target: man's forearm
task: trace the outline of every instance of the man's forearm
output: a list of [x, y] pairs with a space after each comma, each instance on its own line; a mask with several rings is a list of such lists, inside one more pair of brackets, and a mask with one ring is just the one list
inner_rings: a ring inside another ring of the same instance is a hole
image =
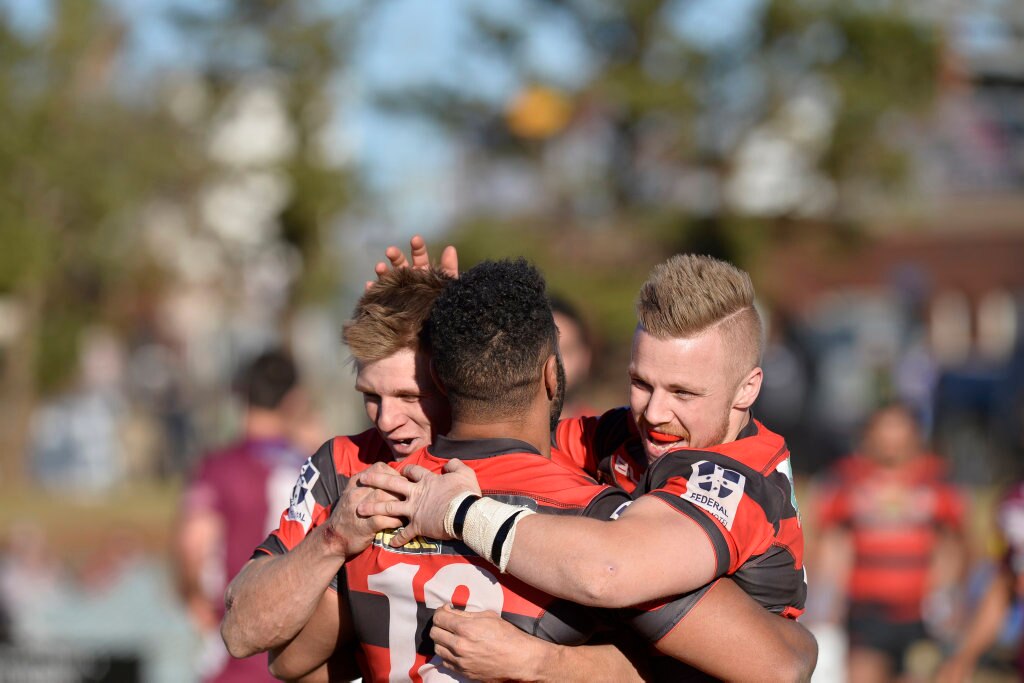
[[355, 648], [350, 620], [344, 617], [347, 611], [340, 606], [337, 592], [328, 589], [322, 596], [313, 614], [294, 639], [280, 647], [271, 648], [268, 661], [270, 673], [280, 680], [294, 680], [309, 683], [321, 680], [352, 680], [360, 677], [360, 672], [354, 656]]
[[957, 652], [957, 656], [975, 661], [997, 641], [1008, 610], [1013, 600], [1013, 579], [1008, 570], [1003, 569], [995, 575], [977, 607], [977, 611], [964, 631]]
[[573, 646], [568, 646], [548, 644], [551, 652], [542, 660], [544, 665], [538, 668], [537, 675], [532, 679], [540, 683], [590, 683], [594, 681], [609, 680], [628, 682], [644, 681], [643, 677], [634, 664], [619, 648], [612, 644]]
[[288, 554], [250, 561], [228, 586], [225, 597], [226, 613], [221, 626], [221, 633], [229, 652], [236, 657], [245, 657], [281, 645], [295, 636], [309, 619], [332, 579], [344, 563], [344, 554], [338, 551], [337, 542], [326, 527], [317, 527]]
[[714, 554], [706, 535], [696, 524], [655, 501], [638, 501], [617, 521], [609, 522], [549, 515], [530, 515], [517, 525], [506, 572], [550, 594], [585, 605], [605, 607], [623, 607], [688, 591], [708, 583], [713, 577], [715, 566]]

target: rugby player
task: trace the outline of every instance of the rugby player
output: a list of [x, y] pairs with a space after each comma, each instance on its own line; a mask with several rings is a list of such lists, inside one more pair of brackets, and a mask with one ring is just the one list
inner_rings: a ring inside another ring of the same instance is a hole
[[[340, 437], [326, 445], [303, 473], [293, 498], [296, 504], [282, 516], [282, 525], [233, 584], [228, 594], [229, 612], [222, 629], [226, 642], [237, 657], [282, 645], [302, 627], [315, 607], [338, 621], [336, 593], [324, 590], [343, 561], [345, 534], [355, 532], [342, 526], [343, 512], [351, 513], [351, 506], [341, 493], [351, 488], [349, 477], [370, 462], [387, 460], [392, 454], [383, 452], [381, 442], [407, 446], [410, 433], [439, 431], [429, 426], [431, 419], [443, 424], [447, 419], [444, 406], [436, 405], [429, 381], [416, 371], [425, 367], [415, 342], [422, 317], [429, 309], [433, 298], [416, 295], [435, 286], [416, 282], [417, 274], [398, 274], [380, 283], [376, 291], [368, 291], [344, 333], [356, 361], [360, 383], [373, 381], [375, 373], [363, 371], [376, 365], [388, 365], [392, 355], [415, 348], [411, 362], [407, 353], [404, 384], [398, 372], [390, 374], [390, 385], [363, 385], [368, 413], [385, 436], [382, 440], [372, 430], [352, 438]], [[738, 665], [778, 658], [782, 668], [805, 654], [794, 652], [791, 642], [807, 634], [794, 633], [774, 618], [766, 624], [759, 608], [727, 581], [710, 598], [701, 602], [698, 609], [708, 613], [705, 623], [712, 623], [711, 612], [717, 610], [728, 619], [732, 629], [764, 645], [763, 656], [751, 651], [745, 659], [726, 659], [722, 663]], [[522, 643], [516, 653], [537, 662], [554, 660], [554, 649], [508, 626], [530, 644]], [[425, 250], [414, 239], [413, 266], [419, 268], [425, 264]], [[700, 666], [700, 656], [714, 654], [694, 639], [694, 659]], [[400, 295], [404, 282], [413, 285], [413, 292]], [[567, 649], [558, 652], [558, 662], [568, 661]], [[329, 519], [331, 530], [313, 533]], [[490, 623], [478, 618], [474, 624], [493, 629]], [[279, 554], [302, 545], [302, 553]], [[769, 629], [775, 629], [781, 640], [773, 640]], [[297, 543], [308, 534], [311, 539], [303, 544]], [[388, 411], [397, 411], [397, 417], [388, 417]], [[333, 469], [336, 476], [323, 476]], [[261, 563], [267, 570], [255, 571]]]
[[304, 444], [295, 427], [317, 422], [308, 397], [301, 385], [298, 370], [290, 354], [283, 349], [267, 349], [240, 369], [235, 386], [246, 405], [240, 438], [228, 446], [205, 455], [190, 478], [181, 498], [179, 517], [173, 533], [174, 563], [180, 593], [204, 642], [199, 662], [202, 680], [223, 683], [234, 681], [265, 681], [271, 679], [259, 662], [234, 660], [229, 656], [216, 632], [224, 610], [222, 595], [228, 581], [247, 561], [254, 545], [276, 524], [280, 508], [286, 502], [296, 468], [302, 464], [310, 446]]
[[[802, 538], [784, 441], [753, 419], [750, 410], [761, 386], [761, 323], [753, 304], [753, 288], [745, 272], [709, 257], [683, 255], [656, 267], [641, 292], [630, 367], [632, 424], [618, 435], [582, 429], [583, 441], [639, 442], [645, 457], [634, 465], [639, 472], [617, 471], [637, 483], [637, 500], [614, 522], [531, 515], [512, 505], [480, 505], [469, 469], [454, 461], [443, 478], [413, 465], [404, 471], [412, 482], [376, 472], [367, 473], [364, 482], [401, 496], [404, 500], [362, 504], [360, 514], [385, 514], [411, 520], [390, 542], [396, 546], [418, 535], [453, 538], [452, 517], [464, 518], [459, 537], [501, 569], [550, 594], [590, 605], [624, 607], [709, 587], [716, 578], [729, 575], [766, 608], [791, 618], [801, 614], [806, 593], [802, 562]], [[652, 628], [647, 635], [661, 647], [664, 633]]]
[[363, 395], [365, 410], [374, 427], [352, 437], [339, 436], [327, 442], [303, 466], [288, 509], [280, 516], [280, 526], [261, 546], [228, 587], [225, 595], [226, 611], [220, 631], [231, 655], [243, 658], [286, 642], [307, 622], [320, 600], [332, 598], [325, 594], [348, 555], [356, 554], [380, 527], [381, 520], [366, 520], [349, 513], [352, 501], [372, 494], [369, 489], [358, 488], [356, 475], [370, 464], [400, 459], [432, 442], [436, 435], [448, 430], [449, 405], [429, 377], [429, 362], [419, 345], [420, 330], [435, 300], [449, 280], [441, 271], [426, 269], [400, 269], [363, 294], [342, 334], [353, 356], [357, 370], [355, 386]]
[[[448, 294], [443, 295], [432, 318], [443, 329], [458, 323], [456, 339], [444, 345], [445, 335], [440, 336], [434, 359], [443, 383], [448, 387], [456, 415], [450, 436], [531, 434], [532, 450], [546, 454], [550, 451], [550, 425], [544, 425], [544, 434], [539, 433], [535, 417], [546, 414], [533, 407], [533, 429], [524, 430], [515, 420], [491, 418], [484, 420], [489, 414], [482, 406], [495, 403], [498, 398], [513, 396], [517, 385], [522, 392], [522, 368], [546, 363], [552, 373], [555, 369], [554, 342], [549, 340], [550, 351], [543, 355], [527, 343], [524, 357], [522, 338], [544, 341], [545, 336], [526, 330], [519, 330], [519, 339], [506, 331], [495, 335], [493, 329], [498, 322], [507, 325], [516, 322], [513, 309], [489, 290], [502, 281], [492, 273], [484, 273], [482, 285], [475, 282], [453, 285], [457, 291], [449, 299], [456, 299], [460, 287], [464, 293], [459, 301], [464, 311], [451, 303], [441, 306]], [[797, 679], [813, 665], [813, 652], [798, 651], [809, 643], [813, 651], [813, 642], [807, 635], [800, 643], [801, 633], [788, 641], [791, 632], [780, 638], [777, 632], [786, 631], [781, 620], [760, 608], [728, 581], [697, 607], [701, 619], [688, 622], [695, 625], [695, 629], [675, 629], [672, 635], [664, 638], [663, 648], [675, 656], [688, 659], [717, 675], [735, 678], [762, 675], [766, 669], [756, 667], [755, 662], [764, 666], [773, 654], [770, 649], [784, 654], [767, 665], [779, 679]], [[363, 639], [366, 655], [376, 676], [389, 671], [391, 676], [405, 677], [421, 670], [428, 674], [439, 662], [429, 663], [424, 656], [414, 660], [410, 642], [391, 642], [386, 629], [377, 622], [384, 605], [376, 604], [370, 596], [393, 588], [398, 592], [388, 597], [392, 624], [405, 623], [398, 617], [418, 615], [420, 620], [426, 620], [427, 610], [400, 602], [412, 600], [413, 585], [420, 586], [437, 568], [435, 563], [451, 560], [443, 544], [421, 539], [404, 556], [385, 551], [383, 542], [377, 541], [374, 548], [348, 563], [349, 595], [356, 622], [356, 631]], [[512, 629], [499, 626], [497, 616], [466, 616], [492, 633], [502, 633], [501, 640], [482, 643], [489, 652], [487, 659], [494, 670], [495, 650], [502, 649], [503, 653], [497, 659], [504, 662], [504, 671], [486, 675], [473, 671], [465, 671], [476, 677], [494, 676], [550, 680], [583, 679], [589, 677], [608, 678], [615, 666], [632, 668], [623, 658], [598, 659], [593, 648], [586, 653], [572, 648], [556, 648], [528, 642], [536, 640], [521, 634], [518, 640], [505, 638]], [[276, 654], [273, 666], [274, 672], [283, 677], [294, 677], [310, 670], [332, 651], [339, 632], [347, 632], [347, 625], [338, 625], [339, 617], [335, 610], [319, 611], [297, 640]], [[485, 462], [491, 465], [489, 490], [501, 491], [517, 490], [521, 493], [545, 486], [552, 487], [541, 500], [559, 499], [562, 489], [580, 491], [580, 480], [564, 482], [538, 475], [550, 470], [550, 463], [540, 461], [533, 455], [524, 457], [521, 450], [516, 458], [527, 458], [516, 465], [530, 471], [528, 477], [496, 462], [512, 454], [506, 453]], [[470, 448], [463, 442], [443, 438], [431, 449], [433, 454], [424, 452], [417, 455], [438, 470], [445, 457], [461, 453], [497, 453], [484, 441]], [[440, 610], [430, 634], [439, 645], [438, 652], [451, 661], [466, 663], [454, 650], [455, 643], [446, 637], [446, 624], [458, 637], [461, 627], [452, 624], [452, 610]], [[735, 632], [749, 644], [746, 658], [721, 658], [708, 644], [728, 632]], [[689, 597], [659, 614], [644, 617], [645, 627], [671, 631], [675, 614], [692, 606], [694, 600]], [[558, 403], [552, 395], [552, 381], [535, 368], [534, 382], [547, 381], [547, 396], [544, 400], [549, 410]], [[534, 311], [543, 303], [547, 318], [548, 337], [553, 337], [550, 310], [543, 298], [535, 297]], [[451, 375], [452, 358], [456, 358], [455, 367], [475, 362], [474, 372]], [[616, 498], [606, 489], [601, 498], [615, 502], [613, 508], [629, 500], [620, 493]], [[409, 635], [427, 630], [425, 624], [407, 623]], [[310, 634], [317, 620], [327, 622], [316, 637]], [[494, 355], [509, 356], [508, 360], [491, 367], [484, 363], [496, 364]], [[369, 569], [360, 574], [367, 554], [376, 559], [369, 563]], [[471, 603], [472, 610], [487, 607], [488, 601]], [[539, 386], [532, 392], [535, 402], [544, 395]], [[422, 561], [433, 568], [421, 571], [414, 568]], [[409, 581], [393, 583], [391, 579], [400, 574]], [[499, 414], [509, 406], [498, 403], [499, 408], [489, 408]], [[495, 467], [508, 481], [496, 478]], [[535, 312], [525, 320], [542, 318]], [[394, 563], [399, 560], [403, 568], [395, 570]], [[449, 377], [445, 377], [444, 367], [449, 367]], [[485, 459], [473, 461], [482, 467]], [[795, 630], [802, 630], [795, 624], [787, 624]], [[508, 266], [491, 264], [491, 269]], [[506, 387], [501, 383], [511, 381], [513, 385]], [[514, 649], [508, 646], [508, 642], [516, 642]], [[519, 614], [530, 625], [529, 617]], [[614, 678], [626, 675], [620, 671]], [[330, 623], [333, 619], [333, 636]]]

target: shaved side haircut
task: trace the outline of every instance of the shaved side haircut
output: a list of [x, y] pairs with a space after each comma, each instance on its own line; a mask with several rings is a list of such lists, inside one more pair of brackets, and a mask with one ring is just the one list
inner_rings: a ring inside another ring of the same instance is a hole
[[356, 363], [363, 365], [384, 359], [404, 349], [416, 351], [420, 350], [423, 328], [437, 298], [453, 278], [438, 269], [401, 268], [385, 273], [359, 300], [350, 319], [343, 324], [342, 338]]
[[760, 365], [763, 345], [762, 323], [754, 305], [754, 289], [748, 273], [728, 263], [705, 255], [679, 254], [656, 266], [642, 287], [637, 304], [638, 320], [646, 332], [659, 339], [690, 338], [698, 336], [714, 328], [718, 329], [736, 363], [737, 375], [741, 376]]

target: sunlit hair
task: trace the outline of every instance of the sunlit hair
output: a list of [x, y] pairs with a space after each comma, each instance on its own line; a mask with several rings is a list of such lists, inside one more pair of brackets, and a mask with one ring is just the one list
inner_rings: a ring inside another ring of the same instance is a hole
[[534, 400], [546, 360], [557, 351], [557, 332], [546, 293], [545, 281], [538, 271], [522, 258], [514, 261], [484, 262], [465, 272], [439, 296], [427, 326], [432, 361], [439, 380], [446, 390], [453, 412], [459, 419], [480, 420], [521, 415]]
[[754, 305], [754, 290], [748, 273], [728, 263], [705, 255], [680, 254], [655, 267], [642, 288], [637, 303], [638, 320], [646, 332], [660, 339], [691, 338], [717, 327], [735, 360], [738, 375], [742, 375], [760, 365], [763, 343], [762, 323]]
[[420, 347], [422, 329], [437, 298], [452, 278], [435, 268], [425, 269], [402, 268], [390, 271], [381, 277], [359, 300], [350, 319], [343, 324], [342, 338], [356, 362], [363, 365], [383, 359], [405, 349], [417, 351]]

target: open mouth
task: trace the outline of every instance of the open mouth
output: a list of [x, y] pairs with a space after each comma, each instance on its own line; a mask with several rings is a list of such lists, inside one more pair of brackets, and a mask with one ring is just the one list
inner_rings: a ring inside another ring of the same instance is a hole
[[387, 440], [391, 448], [396, 455], [406, 456], [419, 449], [420, 445], [420, 441], [417, 437], [403, 438], [396, 438], [388, 437]]
[[643, 436], [644, 449], [646, 452], [648, 459], [652, 462], [668, 452], [682, 447], [686, 447], [689, 443], [689, 433], [681, 435], [669, 433], [657, 430], [650, 427], [645, 427], [641, 432]]
[[652, 430], [648, 430], [647, 433], [649, 439], [654, 442], [659, 443], [674, 443], [683, 440], [685, 437], [678, 435], [665, 433]]

